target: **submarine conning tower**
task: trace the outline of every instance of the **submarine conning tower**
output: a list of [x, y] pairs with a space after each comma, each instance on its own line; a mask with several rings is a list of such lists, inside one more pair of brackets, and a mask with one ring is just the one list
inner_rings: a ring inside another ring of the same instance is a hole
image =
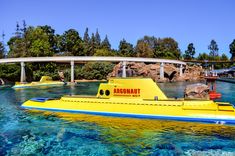
[[166, 100], [167, 98], [166, 96], [151, 78], [113, 78], [109, 79], [108, 83], [101, 83], [98, 90], [97, 97], [102, 98], [133, 98], [137, 99], [154, 100]]

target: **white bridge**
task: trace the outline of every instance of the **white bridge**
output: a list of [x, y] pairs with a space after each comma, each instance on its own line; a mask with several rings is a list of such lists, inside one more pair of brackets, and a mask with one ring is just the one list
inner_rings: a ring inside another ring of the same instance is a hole
[[74, 82], [74, 64], [76, 64], [76, 62], [101, 62], [99, 61], [108, 62], [122, 62], [122, 77], [126, 77], [126, 62], [139, 62], [156, 63], [160, 63], [160, 78], [164, 78], [164, 63], [175, 64], [181, 65], [179, 67], [179, 72], [181, 77], [183, 73], [183, 65], [186, 65], [186, 63], [181, 61], [176, 60], [162, 59], [150, 58], [130, 57], [104, 57], [86, 56], [61, 56], [57, 57], [32, 57], [16, 58], [12, 58], [0, 59], [0, 64], [3, 63], [21, 63], [21, 77], [20, 81], [25, 83], [25, 62], [59, 62], [70, 63], [71, 65], [71, 82]]

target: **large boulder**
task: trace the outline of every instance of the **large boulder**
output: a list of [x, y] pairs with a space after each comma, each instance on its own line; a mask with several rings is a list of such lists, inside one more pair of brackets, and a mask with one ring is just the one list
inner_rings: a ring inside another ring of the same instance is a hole
[[195, 84], [187, 85], [185, 89], [185, 90], [184, 94], [185, 98], [190, 99], [209, 99], [209, 87], [206, 85], [201, 83], [197, 83]]

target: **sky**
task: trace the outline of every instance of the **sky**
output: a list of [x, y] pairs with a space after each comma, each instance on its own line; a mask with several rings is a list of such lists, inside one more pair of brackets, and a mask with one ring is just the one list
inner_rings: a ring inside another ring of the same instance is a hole
[[1, 11], [0, 14], [0, 32], [6, 34], [4, 41], [6, 43], [15, 31], [17, 21], [22, 27], [22, 21], [25, 20], [28, 26], [50, 25], [55, 30], [57, 34], [62, 34], [67, 30], [72, 28], [77, 30], [82, 38], [86, 27], [88, 27], [90, 36], [97, 28], [103, 40], [107, 33], [112, 48], [117, 49], [120, 42], [123, 38], [134, 45], [136, 45], [137, 40], [141, 38], [145, 35], [153, 36], [162, 38], [167, 37], [172, 37], [177, 41], [182, 52], [186, 51], [188, 43], [193, 43], [196, 49], [196, 54], [204, 52], [209, 53], [208, 46], [213, 38], [217, 42], [219, 49], [219, 54], [225, 53], [230, 58], [229, 45], [235, 38], [235, 0], [20, 0], [0, 0]]

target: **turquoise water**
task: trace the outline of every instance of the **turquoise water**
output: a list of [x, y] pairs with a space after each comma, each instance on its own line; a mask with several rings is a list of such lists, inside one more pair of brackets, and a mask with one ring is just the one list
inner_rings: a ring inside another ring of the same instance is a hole
[[[16, 90], [9, 88], [0, 89], [0, 155], [102, 155], [158, 155], [201, 155], [235, 155], [235, 126], [220, 125], [199, 123], [193, 123], [170, 121], [135, 119], [127, 118], [107, 117], [77, 114], [77, 115], [53, 113], [31, 112], [26, 111], [20, 108], [21, 103], [33, 97], [59, 97], [65, 94], [82, 94], [95, 95], [98, 88], [99, 83], [82, 83], [74, 87], [69, 86], [44, 88], [26, 89]], [[216, 87], [223, 95], [221, 100], [230, 102], [235, 104], [235, 84], [218, 82]], [[158, 85], [166, 92], [169, 97], [182, 97], [184, 88], [187, 83], [166, 83]]]

